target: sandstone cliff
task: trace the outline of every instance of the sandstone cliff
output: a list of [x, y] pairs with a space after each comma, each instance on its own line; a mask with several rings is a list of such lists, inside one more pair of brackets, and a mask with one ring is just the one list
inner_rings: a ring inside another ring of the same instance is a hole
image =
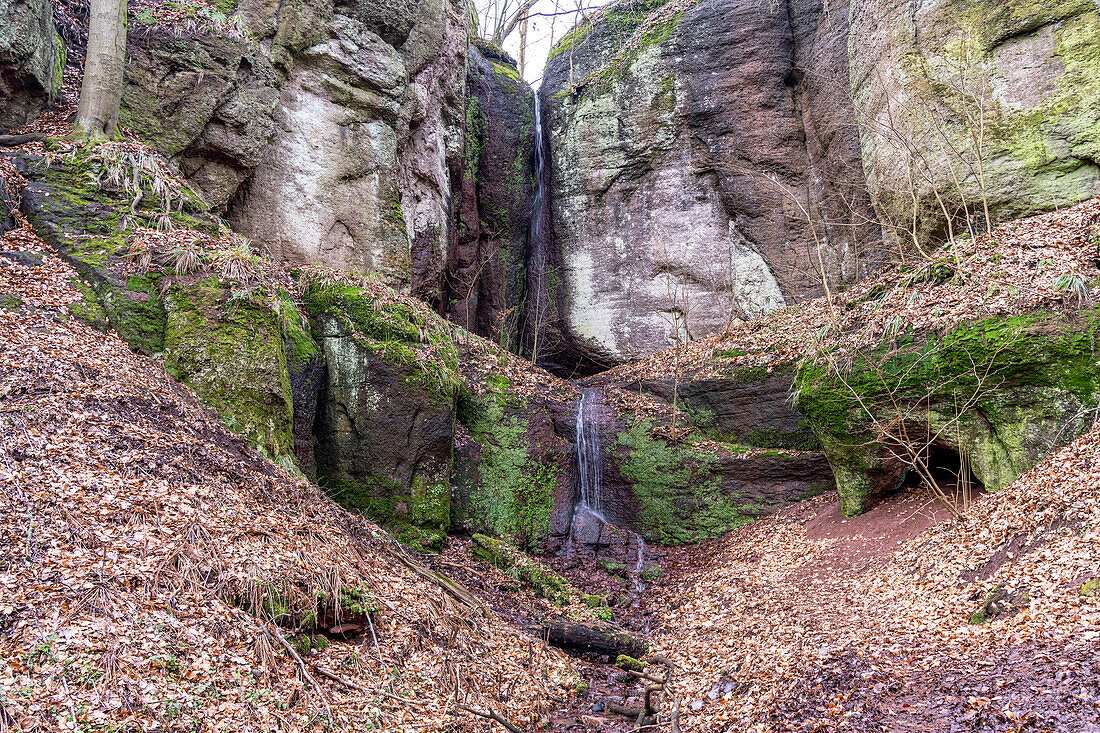
[[577, 350], [609, 363], [628, 360], [673, 343], [675, 328], [692, 339], [821, 292], [821, 272], [832, 286], [857, 279], [879, 262], [877, 227], [867, 224], [870, 217], [851, 102], [835, 88], [847, 75], [847, 8], [797, 0], [769, 4], [746, 0], [712, 2], [622, 2], [576, 30], [553, 50], [542, 91], [553, 163], [553, 224], [560, 256], [562, 325]]

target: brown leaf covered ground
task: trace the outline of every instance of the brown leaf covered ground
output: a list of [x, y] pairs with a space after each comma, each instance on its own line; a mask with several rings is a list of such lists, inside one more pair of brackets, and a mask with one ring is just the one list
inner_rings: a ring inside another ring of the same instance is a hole
[[[0, 248], [42, 254], [37, 267], [0, 257], [0, 293], [20, 299], [17, 310], [0, 309], [0, 727], [15, 730], [318, 730], [329, 715], [337, 728], [349, 730], [484, 730], [485, 722], [455, 708], [460, 703], [481, 710], [492, 708], [527, 728], [542, 719], [569, 673], [567, 658], [470, 606], [409, 568], [406, 555], [376, 527], [334, 506], [311, 486], [251, 451], [154, 360], [133, 354], [117, 337], [94, 331], [65, 315], [64, 306], [78, 297], [69, 284], [76, 273], [46, 250], [28, 228], [6, 234]], [[305, 682], [278, 639], [291, 622], [341, 596], [341, 589], [359, 594], [362, 604], [378, 609], [372, 615], [377, 643], [335, 643], [305, 658], [320, 688]], [[362, 691], [319, 678], [314, 663], [336, 673]]]
[[[680, 692], [686, 702], [681, 721], [684, 731], [755, 730], [1100, 731], [1100, 594], [1093, 579], [1100, 577], [1100, 433], [1096, 428], [1000, 492], [980, 496], [967, 507], [964, 521], [948, 521], [947, 511], [917, 489], [889, 499], [859, 518], [843, 519], [834, 493], [795, 505], [777, 515], [739, 529], [706, 547], [687, 552], [665, 595], [669, 605], [657, 645], [681, 665]], [[976, 615], [990, 598], [1009, 605], [985, 622]]]

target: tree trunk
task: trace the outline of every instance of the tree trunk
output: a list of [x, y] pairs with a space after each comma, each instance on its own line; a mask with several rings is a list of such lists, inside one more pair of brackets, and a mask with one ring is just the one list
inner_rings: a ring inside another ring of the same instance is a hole
[[552, 621], [544, 630], [544, 634], [551, 644], [573, 650], [605, 654], [613, 658], [623, 654], [637, 658], [643, 657], [648, 651], [648, 644], [630, 635], [613, 625], [601, 622], [580, 623], [565, 621]]
[[88, 45], [83, 78], [74, 130], [75, 136], [95, 140], [112, 139], [117, 125], [121, 98], [126, 45], [126, 0], [91, 0]]

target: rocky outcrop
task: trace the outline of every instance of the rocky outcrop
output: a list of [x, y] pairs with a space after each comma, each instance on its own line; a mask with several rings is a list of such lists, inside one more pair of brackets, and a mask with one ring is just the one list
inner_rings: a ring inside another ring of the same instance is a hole
[[433, 316], [415, 311], [400, 301], [380, 302], [372, 291], [355, 287], [312, 285], [304, 295], [312, 319], [315, 338], [321, 346], [327, 367], [316, 423], [316, 470], [319, 482], [339, 503], [365, 512], [391, 528], [403, 541], [426, 547], [437, 547], [449, 528], [455, 397], [459, 381], [452, 361], [427, 352], [420, 334], [437, 326]]
[[469, 18], [462, 3], [445, 0], [426, 0], [420, 3], [338, 5], [333, 13], [315, 13], [312, 37], [290, 38], [291, 29], [281, 15], [274, 41], [287, 49], [286, 75], [274, 113], [276, 130], [250, 180], [230, 205], [230, 220], [237, 229], [268, 246], [277, 258], [296, 264], [319, 263], [345, 269], [360, 268], [381, 273], [388, 284], [414, 293], [437, 306], [442, 302], [443, 270], [448, 257], [451, 182], [458, 177], [462, 165], [466, 49]]
[[459, 402], [458, 416], [462, 427], [456, 445], [456, 471], [454, 524], [469, 530], [515, 536], [526, 548], [554, 550], [569, 531], [575, 499], [575, 456], [565, 436], [570, 404], [559, 396], [547, 393], [536, 397], [516, 391], [506, 377], [490, 377], [483, 394], [464, 393]]
[[[150, 226], [168, 208], [173, 226], [197, 226], [215, 230], [217, 225], [194, 197], [183, 196], [179, 206], [164, 207], [154, 191], [146, 190], [141, 206], [132, 211], [133, 194], [113, 187], [99, 170], [102, 187], [96, 186], [91, 175], [104, 161], [79, 147], [64, 163], [22, 155], [14, 161], [29, 184], [22, 192], [22, 209], [39, 235], [75, 268], [83, 282], [74, 282], [84, 299], [67, 307], [72, 315], [94, 327], [115, 332], [137, 352], [164, 357], [166, 370], [189, 387], [220, 416], [226, 426], [245, 437], [251, 446], [272, 458], [288, 457], [296, 447], [310, 446], [316, 393], [299, 381], [297, 390], [291, 380], [307, 364], [317, 368], [319, 350], [301, 324], [293, 298], [276, 282], [250, 282], [247, 287], [209, 271], [209, 262], [182, 276], [170, 265], [170, 253], [147, 250], [148, 264], [138, 263], [127, 231], [138, 225]], [[301, 466], [308, 473], [313, 459], [307, 455]]]
[[[673, 344], [675, 335], [697, 337], [821, 291], [821, 270], [832, 284], [857, 278], [877, 263], [877, 227], [868, 226], [857, 133], [848, 123], [855, 114], [829, 74], [847, 76], [846, 9], [809, 0], [761, 3], [750, 0], [663, 3], [638, 1], [617, 4], [588, 25], [580, 26], [552, 51], [541, 92], [553, 162], [553, 222], [561, 268], [560, 324], [575, 351], [607, 364], [624, 361]], [[832, 221], [829, 227], [811, 226], [810, 219]]]
[[1091, 425], [1100, 390], [1099, 364], [1092, 343], [1097, 314], [1090, 309], [1073, 318], [1057, 312], [987, 319], [955, 327], [945, 335], [922, 333], [905, 347], [866, 353], [840, 376], [824, 364], [807, 363], [798, 374], [797, 403], [820, 440], [834, 472], [844, 514], [857, 515], [883, 495], [930, 476], [953, 490], [963, 472], [976, 485], [991, 491], [1007, 486], [1054, 450], [1071, 442]]
[[6, 133], [21, 127], [31, 120], [36, 114], [54, 102], [60, 89], [62, 71], [65, 65], [66, 51], [53, 27], [53, 9], [49, 0], [0, 0], [0, 18], [5, 19], [0, 26], [0, 133]]
[[850, 40], [852, 93], [860, 114], [863, 155], [872, 197], [885, 219], [905, 232], [912, 228], [913, 197], [918, 203], [916, 234], [927, 241], [948, 235], [948, 218], [954, 233], [985, 228], [985, 208], [994, 222], [1070, 204], [1100, 194], [1100, 8], [1091, 0], [1050, 3], [1005, 3], [988, 0], [936, 0], [916, 5], [898, 0], [852, 0]]
[[671, 405], [674, 387], [681, 406], [694, 426], [720, 441], [762, 448], [776, 448], [800, 450], [818, 450], [820, 446], [805, 418], [789, 401], [796, 374], [796, 365], [791, 363], [762, 367], [745, 367], [735, 370], [723, 377], [685, 380], [677, 384], [671, 379], [645, 380], [640, 387]]
[[448, 269], [448, 287], [450, 294], [447, 317], [465, 328], [512, 349], [519, 350], [524, 300], [527, 293], [527, 243], [534, 185], [533, 92], [519, 77], [513, 61], [498, 49], [480, 42], [470, 46], [466, 85], [465, 156], [460, 189], [455, 201], [454, 244]]
[[210, 35], [179, 38], [135, 22], [128, 35], [128, 61], [120, 113], [122, 123], [137, 132], [144, 142], [175, 162], [192, 187], [213, 209], [222, 210], [241, 184], [259, 163], [274, 129], [273, 113], [278, 96], [278, 76], [262, 49], [254, 42]]

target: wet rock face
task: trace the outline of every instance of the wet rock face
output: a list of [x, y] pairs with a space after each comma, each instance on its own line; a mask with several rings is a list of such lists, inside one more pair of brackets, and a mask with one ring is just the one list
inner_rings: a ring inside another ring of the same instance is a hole
[[[626, 4], [610, 12], [585, 35], [550, 60], [541, 92], [553, 161], [553, 222], [560, 262], [561, 327], [576, 352], [606, 363], [625, 361], [673, 344], [675, 328], [695, 338], [822, 291], [818, 272], [823, 265], [830, 282], [855, 279], [876, 263], [876, 228], [858, 225], [866, 208], [856, 131], [848, 126], [853, 115], [846, 95], [832, 92], [825, 69], [847, 76], [846, 15], [842, 7], [823, 14], [821, 4], [800, 0], [770, 4], [741, 0], [698, 4], [668, 16], [644, 34], [637, 50], [613, 62], [622, 44], [654, 5]], [[836, 225], [826, 231], [814, 231], [801, 209], [826, 212]], [[570, 80], [585, 84], [570, 92]]]
[[0, 26], [0, 133], [6, 133], [21, 127], [54, 101], [61, 85], [61, 72], [64, 66], [65, 52], [54, 29], [52, 6], [48, 0], [0, 0], [0, 18], [5, 19]]
[[[887, 220], [904, 224], [914, 195], [921, 204], [916, 233], [927, 240], [948, 235], [943, 207], [953, 215], [953, 232], [966, 231], [968, 212], [972, 224], [984, 229], [985, 206], [994, 222], [1080, 201], [1100, 193], [1100, 7], [1090, 0], [1049, 3], [1003, 3], [990, 1], [936, 0], [915, 4], [893, 0], [856, 0], [852, 3], [850, 39], [852, 94], [866, 124], [861, 126], [863, 157], [871, 193]], [[924, 156], [916, 160], [906, 147], [921, 148]], [[909, 168], [916, 171], [916, 184], [910, 183]]]
[[465, 155], [460, 187], [455, 199], [455, 243], [448, 266], [450, 298], [446, 317], [468, 329], [513, 349], [520, 347], [521, 308], [527, 287], [526, 278], [527, 239], [533, 192], [533, 117], [534, 93], [519, 77], [513, 62], [498, 51], [484, 45], [470, 45], [467, 72]]

